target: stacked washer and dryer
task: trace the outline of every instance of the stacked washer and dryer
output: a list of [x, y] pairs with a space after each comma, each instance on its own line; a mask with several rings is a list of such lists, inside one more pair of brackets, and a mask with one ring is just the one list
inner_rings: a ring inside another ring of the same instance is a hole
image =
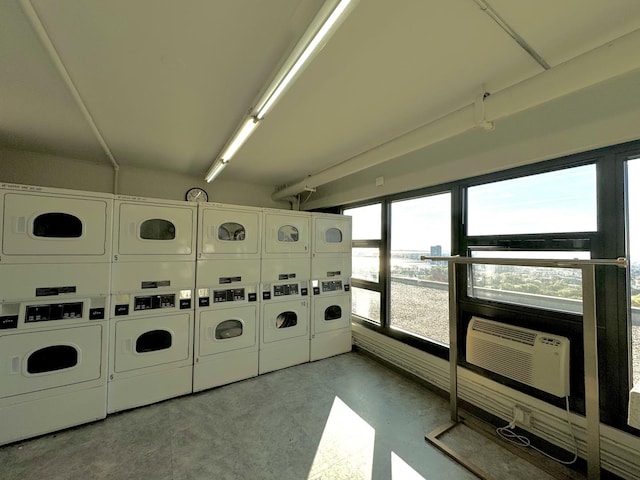
[[350, 298], [351, 228], [350, 217], [209, 203], [199, 204], [0, 183], [0, 445], [103, 418], [108, 414], [229, 383], [351, 350]]
[[0, 188], [0, 210], [2, 217], [0, 232], [0, 444], [8, 443], [106, 417], [107, 352], [108, 332], [107, 314], [108, 309], [111, 247], [112, 196], [86, 192], [18, 185], [2, 184]]
[[194, 306], [193, 295], [195, 272], [197, 206], [191, 203], [121, 196], [116, 196], [114, 205], [113, 257], [111, 291], [109, 377], [108, 388], [108, 413], [145, 405], [192, 392]]
[[310, 262], [310, 214], [303, 212], [263, 209], [263, 247], [261, 264], [262, 322], [260, 333], [259, 372], [261, 374], [309, 361], [310, 295], [309, 290], [311, 269]]
[[313, 361], [351, 351], [351, 302], [350, 281], [351, 273], [351, 231], [352, 222], [350, 216], [312, 213], [312, 232], [313, 240], [311, 264], [312, 292], [311, 305], [310, 360]]
[[259, 209], [201, 202], [198, 209], [198, 254], [196, 278], [197, 304], [194, 349], [193, 388], [198, 391], [253, 377], [258, 375], [258, 338], [260, 323], [259, 295], [262, 215]]

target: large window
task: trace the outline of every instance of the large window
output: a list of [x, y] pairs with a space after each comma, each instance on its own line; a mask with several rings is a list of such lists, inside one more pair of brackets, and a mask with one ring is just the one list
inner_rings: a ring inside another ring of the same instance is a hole
[[[448, 270], [446, 262], [420, 260], [420, 256], [462, 255], [480, 257], [534, 259], [612, 259], [627, 255], [630, 260], [629, 272], [612, 266], [595, 267], [595, 283], [602, 421], [621, 429], [630, 429], [626, 424], [629, 381], [640, 382], [640, 188], [640, 141], [435, 186], [376, 199], [370, 205], [350, 207], [343, 212], [353, 216], [353, 321], [444, 359], [448, 356], [449, 325]], [[458, 346], [458, 361], [466, 367], [553, 404], [548, 395], [465, 362], [466, 327], [473, 316], [568, 337], [571, 344], [571, 409], [584, 415], [583, 309], [581, 269], [486, 265], [456, 266]]]
[[519, 234], [596, 231], [597, 226], [596, 203], [596, 169], [594, 164], [577, 167], [475, 186], [468, 188], [468, 236]]
[[352, 313], [357, 316], [376, 324], [381, 325], [381, 301], [383, 290], [380, 273], [381, 261], [382, 203], [375, 204], [343, 210], [343, 214], [352, 216], [352, 238], [353, 242], [352, 255]]
[[[591, 238], [597, 229], [596, 164], [591, 164], [468, 187], [467, 194], [468, 225], [466, 241], [468, 253], [472, 256], [489, 258], [564, 259], [589, 259], [591, 255]], [[467, 295], [474, 298], [579, 314], [582, 314], [582, 283], [580, 270], [564, 268], [482, 265], [475, 265], [468, 270]]]
[[628, 221], [630, 260], [630, 283], [631, 305], [632, 357], [633, 361], [632, 368], [634, 385], [640, 381], [640, 217], [640, 190], [638, 187], [640, 184], [640, 158], [636, 158], [627, 162], [628, 172], [628, 181], [627, 185], [628, 195]]
[[439, 194], [406, 200], [391, 202], [391, 315], [390, 324], [392, 328], [404, 331], [443, 344], [449, 345], [449, 324], [447, 266], [447, 262], [428, 262], [419, 260], [421, 256], [434, 256], [451, 255], [451, 193]]

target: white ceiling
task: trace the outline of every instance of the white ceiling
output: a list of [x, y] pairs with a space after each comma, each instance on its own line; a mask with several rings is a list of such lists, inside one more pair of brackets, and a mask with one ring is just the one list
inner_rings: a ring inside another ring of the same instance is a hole
[[[0, 2], [0, 147], [40, 152], [88, 161], [109, 162], [106, 154], [25, 12], [33, 8], [103, 139], [119, 165], [159, 169], [202, 176], [250, 108], [251, 103], [321, 6], [322, 0], [5, 0]], [[360, 0], [353, 12], [237, 154], [220, 178], [274, 186], [292, 183], [377, 146], [401, 134], [473, 102], [483, 87], [494, 93], [544, 70], [472, 0]], [[552, 67], [640, 28], [640, 1], [636, 0], [487, 0], [494, 10]]]

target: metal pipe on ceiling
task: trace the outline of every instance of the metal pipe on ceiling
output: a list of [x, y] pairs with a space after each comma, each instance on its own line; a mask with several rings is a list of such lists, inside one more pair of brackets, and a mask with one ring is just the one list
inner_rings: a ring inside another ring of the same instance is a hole
[[119, 166], [87, 107], [69, 73], [59, 55], [37, 13], [29, 0], [20, 0], [21, 7], [46, 51], [62, 78], [94, 135], [111, 164], [114, 170], [113, 183], [113, 193], [118, 194]]
[[449, 114], [421, 126], [320, 172], [306, 177], [298, 182], [280, 189], [272, 194], [272, 199], [276, 201], [331, 182], [460, 134], [490, 122], [504, 118], [640, 68], [640, 29], [639, 29], [505, 89], [491, 94], [482, 100], [485, 114], [484, 122], [480, 125], [475, 118], [476, 105], [471, 104]]

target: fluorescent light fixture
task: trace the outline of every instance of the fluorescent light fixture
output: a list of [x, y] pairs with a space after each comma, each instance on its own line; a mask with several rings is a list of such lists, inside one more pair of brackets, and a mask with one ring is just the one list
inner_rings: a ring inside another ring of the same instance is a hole
[[213, 164], [209, 170], [205, 178], [205, 182], [210, 182], [220, 174], [227, 164], [229, 162], [221, 159], [217, 159]]
[[220, 157], [223, 161], [228, 162], [247, 139], [258, 125], [258, 120], [253, 117], [249, 117], [237, 132], [224, 150]]
[[[335, 31], [341, 22], [356, 4], [358, 0], [342, 0], [334, 7], [336, 0], [326, 2], [304, 34], [272, 82], [254, 108], [256, 119], [261, 120], [291, 84], [297, 75], [304, 69], [311, 59], [321, 48]], [[332, 12], [327, 17], [328, 10]]]
[[222, 153], [214, 162], [205, 178], [206, 182], [211, 182], [222, 170], [252, 133], [266, 114], [305, 68], [316, 53], [318, 53], [359, 0], [327, 0], [320, 9], [307, 29], [260, 98], [252, 109], [251, 114], [242, 124], [223, 148]]

